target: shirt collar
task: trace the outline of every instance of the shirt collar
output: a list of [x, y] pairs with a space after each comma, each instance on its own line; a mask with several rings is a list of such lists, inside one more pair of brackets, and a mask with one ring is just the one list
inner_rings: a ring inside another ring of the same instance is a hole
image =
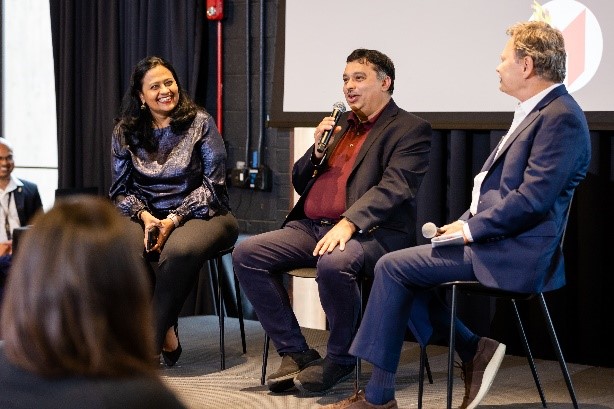
[[23, 183], [17, 178], [12, 175], [10, 175], [10, 181], [7, 186], [4, 190], [5, 193], [11, 192], [18, 189], [18, 188], [23, 186]]
[[538, 93], [532, 97], [528, 99], [523, 102], [519, 103], [517, 109], [519, 109], [523, 112], [525, 116], [532, 111], [539, 102], [552, 90], [560, 85], [560, 83], [556, 83]]
[[353, 111], [350, 112], [348, 116], [348, 121], [351, 126], [355, 126], [362, 125], [366, 131], [372, 128], [379, 118], [387, 105], [387, 103], [374, 117], [366, 121], [362, 122], [360, 120], [357, 116]]

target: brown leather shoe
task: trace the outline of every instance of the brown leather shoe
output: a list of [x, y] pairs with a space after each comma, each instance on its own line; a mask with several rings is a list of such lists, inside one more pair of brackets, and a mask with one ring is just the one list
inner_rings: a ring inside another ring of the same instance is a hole
[[498, 341], [483, 337], [479, 339], [477, 352], [472, 361], [461, 365], [462, 374], [465, 384], [465, 393], [463, 401], [459, 409], [472, 409], [476, 407], [484, 397], [490, 388], [505, 354], [506, 346]]
[[394, 399], [382, 405], [377, 405], [367, 402], [365, 396], [364, 391], [360, 390], [349, 397], [343, 400], [333, 404], [323, 406], [323, 408], [330, 409], [398, 409], [397, 403]]

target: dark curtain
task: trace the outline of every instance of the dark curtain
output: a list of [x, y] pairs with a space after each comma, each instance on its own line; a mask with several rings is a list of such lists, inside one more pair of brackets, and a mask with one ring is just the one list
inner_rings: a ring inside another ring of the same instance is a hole
[[201, 61], [204, 24], [203, 2], [194, 0], [137, 0], [131, 1], [109, 0], [50, 0], [51, 20], [56, 83], [56, 96], [58, 127], [58, 188], [97, 187], [101, 195], [106, 195], [111, 182], [110, 157], [110, 138], [115, 118], [118, 114], [122, 97], [127, 88], [132, 67], [141, 59], [149, 55], [158, 55], [172, 62], [184, 88], [194, 97], [196, 93]]
[[[614, 240], [609, 230], [614, 220], [614, 167], [612, 161], [614, 154], [612, 143], [614, 131], [592, 131], [591, 135], [592, 159], [587, 177], [576, 190], [564, 242], [567, 283], [562, 289], [545, 294], [566, 360], [570, 362], [612, 367], [614, 363], [614, 354], [607, 335], [614, 331], [614, 298], [610, 295], [614, 284], [613, 270], [607, 256], [614, 248]], [[504, 132], [500, 131], [441, 131], [434, 131], [430, 167], [418, 195], [418, 233], [423, 223], [430, 221], [440, 225], [456, 219], [468, 208], [474, 177]], [[502, 300], [495, 301], [484, 297], [467, 296], [459, 304], [459, 314], [472, 329], [481, 335], [490, 336], [507, 344], [509, 354], [524, 355], [510, 304]], [[527, 327], [527, 336], [537, 358], [556, 359], [536, 300], [528, 302], [519, 303], [520, 313]], [[423, 237], [418, 237], [418, 244], [428, 243]]]

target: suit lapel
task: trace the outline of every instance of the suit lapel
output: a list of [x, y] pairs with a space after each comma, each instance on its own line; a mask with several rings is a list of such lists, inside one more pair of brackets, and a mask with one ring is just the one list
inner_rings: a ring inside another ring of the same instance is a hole
[[497, 148], [493, 151], [485, 163], [485, 164], [481, 171], [487, 171], [502, 158], [507, 150], [518, 136], [532, 123], [541, 115], [541, 110], [561, 95], [567, 94], [567, 91], [564, 85], [560, 85], [547, 94], [535, 107], [518, 126], [505, 142], [500, 151], [498, 156], [494, 156], [497, 150]]
[[[534, 110], [522, 121], [514, 131], [507, 139], [501, 148], [498, 155], [492, 159], [491, 166], [498, 161], [502, 157], [509, 147], [518, 136], [539, 116], [539, 111]], [[496, 148], [491, 155], [495, 155], [497, 150]]]
[[381, 137], [383, 131], [395, 117], [397, 112], [397, 105], [391, 100], [378, 119], [369, 132], [356, 158], [350, 175], [354, 173], [355, 170], [373, 144]]

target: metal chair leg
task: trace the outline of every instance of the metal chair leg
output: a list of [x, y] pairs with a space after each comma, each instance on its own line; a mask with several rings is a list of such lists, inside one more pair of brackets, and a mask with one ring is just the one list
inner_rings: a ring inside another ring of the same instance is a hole
[[424, 368], [426, 369], [427, 377], [429, 381], [430, 384], [433, 384], [433, 379], [431, 370], [428, 358], [428, 356], [426, 353], [426, 345], [424, 348]]
[[239, 321], [240, 331], [241, 336], [242, 348], [244, 355], [246, 352], [246, 340], [244, 323], [243, 310], [242, 302], [241, 297], [240, 285], [237, 276], [233, 274], [235, 285], [235, 293], [237, 301], [237, 309]]
[[[451, 409], [453, 385], [454, 356], [455, 352], [455, 320], [457, 312], [457, 295], [460, 284], [461, 291], [471, 294], [475, 294], [507, 299], [511, 301], [514, 311], [518, 330], [527, 358], [541, 401], [543, 408], [547, 407], [545, 396], [539, 377], [534, 359], [519, 312], [516, 301], [519, 299], [523, 300], [527, 300], [537, 296], [540, 301], [542, 311], [551, 340], [554, 349], [574, 408], [578, 408], [577, 400], [570, 374], [565, 361], [543, 293], [527, 294], [522, 294], [497, 290], [489, 289], [475, 281], [471, 282], [455, 282], [445, 283], [442, 285], [451, 289], [449, 348], [448, 363], [447, 408]], [[423, 382], [423, 375], [421, 372], [420, 377], [420, 382]]]
[[261, 385], [265, 384], [266, 371], [268, 362], [268, 356], [270, 340], [269, 335], [265, 334], [264, 346], [263, 351], [263, 361], [261, 373]]
[[418, 409], [422, 409], [423, 394], [424, 388], [424, 372], [426, 352], [426, 347], [420, 346], [420, 357], [419, 380], [418, 403]]
[[543, 407], [546, 409], [547, 405], [544, 393], [541, 384], [532, 353], [528, 343], [525, 330], [521, 320], [518, 308], [515, 300], [513, 298], [511, 301], [514, 309], [516, 320], [517, 325], [526, 355], [536, 386], [538, 390]]
[[563, 356], [562, 352], [551, 318], [543, 293], [539, 293], [540, 302], [545, 320], [546, 320], [553, 347], [554, 347], [561, 370], [565, 379], [572, 403], [575, 409], [578, 409], [578, 405], [575, 392], [567, 366]]
[[[223, 293], [223, 278], [220, 272], [223, 265], [223, 257], [225, 254], [229, 254], [233, 251], [233, 247], [220, 252], [213, 258], [209, 260], [209, 266], [212, 280], [217, 280], [217, 310], [219, 322], [219, 327], [220, 333], [219, 337], [220, 359], [220, 366], [221, 370], [225, 370], [225, 313]], [[235, 292], [237, 299], [237, 305], [243, 353], [246, 353], [246, 341], [244, 324], [242, 303], [240, 293], [240, 287], [237, 277], [233, 274], [235, 282]]]
[[222, 283], [222, 279], [219, 273], [218, 266], [215, 260], [212, 267], [215, 271], [217, 278], [218, 302], [219, 333], [220, 331], [219, 337], [220, 353], [221, 365], [220, 363], [221, 370], [225, 370], [225, 345], [224, 334], [225, 330], [224, 326], [224, 307], [223, 298]]
[[422, 408], [423, 395], [424, 389], [424, 374], [426, 369], [427, 376], [430, 384], [433, 384], [433, 379], [428, 358], [426, 351], [426, 345], [424, 346], [420, 345], [420, 355], [419, 382], [418, 405], [418, 409]]
[[455, 350], [455, 323], [457, 303], [457, 286], [452, 284], [451, 299], [451, 306], [449, 340], [448, 364], [447, 387], [447, 409], [451, 409], [452, 405], [453, 375], [453, 371]]

